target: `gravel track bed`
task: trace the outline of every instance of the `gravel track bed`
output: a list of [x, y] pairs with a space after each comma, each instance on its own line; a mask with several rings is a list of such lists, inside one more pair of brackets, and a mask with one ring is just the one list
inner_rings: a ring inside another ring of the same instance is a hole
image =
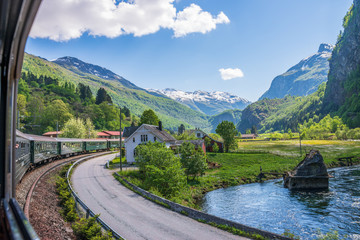
[[19, 184], [17, 185], [16, 190], [16, 199], [21, 207], [23, 209], [26, 201], [26, 197], [31, 187], [37, 178], [42, 174], [51, 168], [60, 163], [62, 163], [80, 157], [78, 156], [74, 156], [74, 157], [57, 160], [36, 168], [31, 171], [26, 173]]
[[30, 222], [41, 239], [45, 240], [49, 239], [54, 240], [68, 240], [77, 239], [73, 233], [70, 223], [65, 222], [62, 217], [60, 213], [61, 208], [59, 205], [59, 200], [56, 191], [55, 183], [56, 181], [56, 177], [61, 168], [57, 168], [43, 176], [38, 183], [33, 193], [30, 205], [29, 218]]

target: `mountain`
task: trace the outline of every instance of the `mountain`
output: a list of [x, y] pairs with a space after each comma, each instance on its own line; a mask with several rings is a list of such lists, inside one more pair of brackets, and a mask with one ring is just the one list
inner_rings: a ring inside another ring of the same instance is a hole
[[299, 63], [292, 67], [285, 73], [274, 78], [268, 91], [267, 91], [261, 96], [259, 100], [266, 98], [272, 99], [277, 98], [282, 98], [287, 95], [298, 96], [305, 96], [315, 92], [320, 84], [327, 81], [327, 77], [329, 69], [329, 65], [328, 60], [331, 56], [333, 46], [329, 44], [321, 44], [319, 48], [317, 53], [311, 56], [300, 61]]
[[360, 0], [354, 0], [354, 3], [344, 18], [343, 23], [344, 31], [340, 33], [330, 61], [330, 69], [328, 79], [329, 77], [325, 93], [323, 110], [326, 114], [329, 112], [341, 116], [349, 127], [360, 127]]
[[305, 120], [309, 120], [309, 118], [320, 119], [324, 116], [320, 114], [323, 102], [323, 98], [325, 90], [325, 82], [319, 86], [317, 91], [307, 96], [289, 96], [279, 99], [280, 98], [270, 99], [266, 98], [253, 103], [243, 110], [242, 113], [241, 120], [237, 126], [238, 130], [242, 133], [245, 133], [247, 129], [251, 129], [252, 126], [256, 126], [260, 133], [267, 131], [269, 132], [276, 131], [288, 131], [289, 128], [293, 131], [298, 131], [298, 123], [302, 124]]
[[223, 121], [228, 121], [233, 122], [235, 126], [241, 121], [242, 114], [242, 110], [236, 109], [230, 109], [216, 115], [214, 115], [209, 118], [209, 122], [210, 122], [213, 128], [212, 127], [211, 132], [215, 132], [215, 130], [218, 124], [219, 124]]
[[233, 109], [243, 109], [250, 104], [250, 101], [240, 97], [233, 95], [229, 93], [218, 91], [210, 92], [202, 91], [188, 92], [167, 88], [163, 90], [151, 89], [146, 89], [150, 92], [161, 94], [178, 102], [190, 107], [194, 110], [201, 112], [207, 115], [215, 115], [220, 113], [226, 110]]
[[104, 68], [94, 65], [86, 63], [78, 59], [69, 57], [61, 58], [54, 61], [48, 61], [45, 59], [28, 54], [25, 54], [23, 66], [23, 72], [30, 72], [37, 76], [47, 76], [53, 78], [58, 79], [60, 83], [69, 82], [76, 84], [81, 83], [89, 86], [95, 96], [97, 91], [101, 87], [105, 88], [116, 105], [127, 106], [133, 114], [140, 116], [143, 111], [150, 108], [154, 110], [162, 121], [166, 128], [175, 130], [182, 122], [187, 128], [194, 127], [199, 127], [209, 132], [212, 128], [208, 116], [192, 109], [162, 95], [155, 96], [143, 89], [138, 87], [120, 76]]
[[86, 63], [76, 58], [67, 56], [66, 57], [62, 57], [57, 59], [53, 61], [52, 62], [57, 64], [81, 76], [87, 76], [84, 74], [88, 74], [96, 76], [106, 80], [114, 80], [119, 82], [123, 86], [127, 88], [134, 89], [138, 89], [143, 90], [134, 84], [122, 77], [116, 74], [109, 70], [99, 66], [88, 63]]

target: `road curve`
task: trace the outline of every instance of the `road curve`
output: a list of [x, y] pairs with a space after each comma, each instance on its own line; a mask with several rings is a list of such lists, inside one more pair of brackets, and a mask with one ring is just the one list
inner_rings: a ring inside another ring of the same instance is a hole
[[107, 155], [89, 160], [76, 167], [72, 175], [72, 182], [74, 189], [78, 195], [93, 212], [100, 215], [101, 219], [117, 232], [127, 239], [154, 239], [158, 240], [162, 239], [166, 240], [185, 239], [202, 239], [206, 240], [217, 239], [246, 239], [199, 222], [180, 214], [158, 205], [146, 199], [131, 191], [122, 185], [112, 176], [110, 171], [105, 169], [104, 165], [111, 155]]

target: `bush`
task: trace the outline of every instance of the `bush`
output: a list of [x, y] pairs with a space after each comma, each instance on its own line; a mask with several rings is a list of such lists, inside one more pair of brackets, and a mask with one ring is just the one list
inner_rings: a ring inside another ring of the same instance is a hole
[[140, 171], [144, 177], [144, 182], [145, 188], [149, 189], [152, 187], [156, 188], [163, 195], [168, 197], [176, 194], [185, 184], [185, 178], [184, 171], [181, 167], [180, 159], [174, 156], [174, 154], [171, 149], [166, 148], [164, 144], [156, 142], [155, 143], [149, 142], [143, 145], [139, 145], [136, 149], [137, 155], [135, 159]]

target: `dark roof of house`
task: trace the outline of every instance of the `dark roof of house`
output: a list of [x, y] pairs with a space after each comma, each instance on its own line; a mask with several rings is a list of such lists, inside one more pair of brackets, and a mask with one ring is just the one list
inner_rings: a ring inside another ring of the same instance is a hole
[[145, 129], [151, 132], [162, 140], [162, 141], [167, 142], [176, 141], [176, 139], [171, 135], [163, 129], [163, 130], [160, 131], [158, 126], [151, 125], [145, 124], [143, 124]]
[[132, 135], [139, 127], [140, 126], [133, 126], [131, 127], [125, 127], [123, 133], [123, 137], [127, 138], [128, 137]]

